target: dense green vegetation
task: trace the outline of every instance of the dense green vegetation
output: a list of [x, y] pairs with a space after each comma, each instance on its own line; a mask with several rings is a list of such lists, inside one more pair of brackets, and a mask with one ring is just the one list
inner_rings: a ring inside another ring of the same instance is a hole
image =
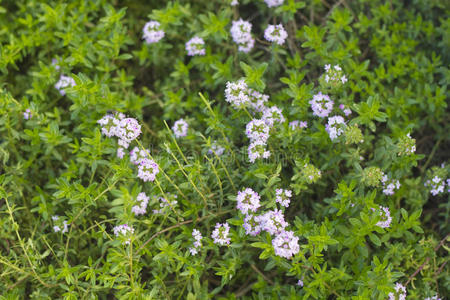
[[[402, 299], [398, 283], [405, 287], [408, 299], [445, 299], [450, 296], [449, 253], [450, 126], [448, 108], [450, 69], [450, 4], [440, 0], [283, 0], [281, 5], [268, 7], [269, 0], [241, 0], [234, 7], [229, 0], [194, 1], [2, 0], [0, 10], [0, 299], [307, 299]], [[267, 39], [266, 27], [280, 23], [288, 35], [281, 45]], [[164, 37], [143, 36], [143, 27], [151, 20], [159, 22], [151, 35], [163, 30]], [[251, 33], [237, 33], [230, 28], [240, 19], [251, 23]], [[217, 241], [216, 223], [228, 225], [230, 234]], [[251, 235], [243, 226], [250, 217], [261, 232]], [[186, 43], [197, 35], [205, 44], [198, 43], [187, 54]], [[155, 171], [143, 180], [139, 171], [150, 166]], [[247, 207], [242, 197], [246, 192], [255, 202]], [[186, 136], [177, 122], [182, 118], [188, 127]], [[248, 131], [252, 120], [260, 121], [258, 129]], [[285, 189], [285, 202], [280, 201], [278, 189]], [[124, 138], [123, 129], [140, 136]], [[286, 222], [270, 223], [277, 214]], [[135, 159], [138, 149], [148, 160]], [[320, 106], [334, 102], [327, 112]], [[256, 105], [254, 100], [269, 99]]]

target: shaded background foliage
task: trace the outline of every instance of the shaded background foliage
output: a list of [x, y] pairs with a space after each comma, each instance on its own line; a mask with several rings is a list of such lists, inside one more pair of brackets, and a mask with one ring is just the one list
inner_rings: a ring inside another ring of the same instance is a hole
[[[435, 251], [448, 232], [449, 203], [447, 194], [433, 198], [423, 186], [433, 167], [449, 161], [449, 116], [447, 108], [450, 56], [450, 35], [449, 6], [443, 1], [324, 1], [286, 1], [283, 6], [269, 10], [263, 1], [243, 1], [234, 9], [225, 1], [72, 1], [65, 3], [58, 1], [0, 1], [0, 162], [0, 263], [2, 299], [31, 298], [103, 299], [110, 298], [233, 298], [237, 296], [259, 299], [309, 297], [319, 299], [384, 299], [396, 281], [404, 282], [422, 266], [420, 274], [412, 277], [407, 291], [412, 300], [435, 294], [449, 295], [448, 252], [445, 242]], [[248, 185], [270, 200], [276, 185], [299, 189], [286, 215], [301, 240], [303, 254], [292, 262], [275, 257], [265, 245], [253, 246], [237, 228], [232, 234], [235, 245], [226, 249], [210, 248], [193, 261], [186, 252], [194, 223], [208, 237], [215, 223], [227, 219], [238, 228], [242, 224], [234, 209], [233, 195]], [[96, 121], [110, 111], [121, 111], [140, 120], [145, 128], [141, 140], [175, 184], [161, 178], [163, 190], [175, 194], [182, 190], [177, 215], [134, 217], [130, 211], [135, 196], [142, 190], [157, 197], [161, 192], [153, 185], [140, 185], [127, 161], [115, 158], [116, 144], [101, 136]], [[289, 120], [307, 119], [314, 131], [301, 135], [289, 133], [287, 126], [274, 133], [271, 144], [279, 158], [251, 166], [244, 155], [247, 144], [243, 129], [248, 120], [243, 112], [231, 110], [224, 100], [223, 92], [226, 82], [246, 76], [251, 86], [268, 94]], [[354, 119], [364, 132], [364, 143], [357, 147], [342, 143], [331, 144], [322, 124], [310, 116], [308, 101], [317, 90], [318, 80], [326, 63], [342, 65], [350, 81], [335, 97], [352, 108]], [[355, 183], [362, 175], [360, 167], [377, 166], [401, 179], [402, 187], [391, 199]], [[370, 204], [376, 200], [395, 208], [393, 229], [377, 233], [349, 203]], [[256, 46], [249, 54], [239, 53], [228, 32], [232, 21], [240, 17], [252, 23]], [[135, 247], [139, 247], [156, 233], [156, 237], [136, 253], [110, 238], [113, 225], [132, 222], [138, 233]], [[262, 40], [265, 25], [281, 22], [290, 34], [285, 47], [273, 47]], [[166, 127], [182, 117], [189, 121], [191, 134], [178, 142], [188, 160], [184, 162]], [[142, 41], [142, 28], [149, 19], [159, 20], [167, 36], [159, 43], [147, 45]], [[416, 140], [417, 154], [407, 159], [396, 157], [395, 142], [410, 131]], [[316, 184], [307, 185], [296, 179], [306, 158], [324, 173]], [[187, 57], [184, 43], [195, 34], [206, 39], [206, 56]], [[223, 164], [205, 158], [211, 138], [228, 145]], [[51, 216], [58, 214], [70, 221], [70, 232], [64, 235], [53, 233]], [[77, 83], [62, 97], [54, 87], [61, 74], [71, 75]], [[181, 161], [188, 180], [165, 147]], [[29, 107], [34, 117], [26, 122], [21, 114]], [[191, 182], [195, 182], [207, 200], [206, 207]], [[211, 104], [212, 113], [197, 92], [202, 92]], [[305, 286], [302, 290], [294, 284], [304, 276]], [[57, 59], [61, 70], [57, 70], [51, 59]], [[173, 225], [175, 230], [160, 232]], [[365, 162], [354, 161], [362, 155]]]

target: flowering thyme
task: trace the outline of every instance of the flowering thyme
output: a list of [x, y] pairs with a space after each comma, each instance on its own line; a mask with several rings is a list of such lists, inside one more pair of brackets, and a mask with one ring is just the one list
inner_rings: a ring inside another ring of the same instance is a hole
[[165, 35], [164, 31], [160, 29], [160, 23], [156, 21], [151, 20], [144, 25], [143, 30], [143, 37], [147, 44], [155, 43], [161, 40]]
[[312, 100], [309, 101], [310, 104], [313, 111], [313, 115], [315, 115], [322, 118], [327, 117], [331, 112], [333, 108], [334, 103], [330, 98], [328, 95], [322, 94], [320, 91], [318, 94], [314, 95]]
[[279, 45], [283, 45], [288, 35], [282, 24], [277, 24], [279, 25], [268, 25], [268, 26], [265, 30], [264, 35], [265, 39], [270, 42], [273, 42]]
[[292, 192], [291, 190], [281, 189], [276, 189], [276, 202], [285, 207], [289, 207], [290, 201], [291, 196], [292, 198]]
[[272, 241], [272, 243], [276, 255], [282, 257], [289, 259], [294, 255], [298, 253], [300, 249], [299, 250], [299, 246], [298, 242], [299, 238], [294, 235], [294, 232], [290, 231], [283, 231], [277, 235]]
[[122, 242], [125, 244], [130, 244], [131, 240], [131, 236], [134, 232], [134, 228], [130, 226], [127, 224], [123, 224], [121, 225], [115, 226], [113, 229], [114, 234], [116, 237], [120, 237], [125, 240]]
[[229, 103], [235, 108], [241, 108], [247, 105], [247, 104], [250, 100], [248, 93], [248, 89], [247, 85], [244, 80], [240, 80], [236, 82], [227, 82], [226, 84], [225, 95], [225, 100]]
[[150, 181], [154, 181], [156, 177], [156, 176], [159, 172], [159, 167], [157, 163], [151, 159], [147, 158], [142, 158], [138, 166], [138, 173], [137, 177], [141, 179], [145, 182]]
[[71, 77], [63, 75], [61, 75], [59, 80], [55, 85], [55, 87], [63, 97], [66, 93], [64, 88], [76, 86], [75, 80]]
[[241, 19], [237, 21], [233, 21], [232, 24], [230, 31], [232, 37], [235, 43], [238, 44], [238, 50], [247, 53], [253, 48], [255, 42], [251, 35], [252, 24], [248, 22]]
[[214, 242], [215, 243], [219, 245], [229, 245], [230, 243], [229, 231], [230, 229], [228, 223], [217, 223], [213, 232], [212, 233], [211, 238], [213, 238]]
[[243, 214], [247, 214], [249, 211], [256, 212], [257, 210], [260, 206], [260, 196], [254, 191], [250, 188], [246, 188], [245, 190], [239, 191], [236, 199], [237, 201], [237, 209], [239, 209]]
[[188, 128], [189, 126], [187, 122], [183, 119], [178, 119], [180, 120], [175, 121], [173, 126], [172, 129], [174, 133], [176, 138], [184, 137], [187, 136]]
[[146, 212], [147, 207], [149, 199], [149, 198], [144, 192], [140, 192], [142, 193], [139, 193], [136, 199], [136, 200], [138, 204], [133, 206], [132, 209], [132, 211], [136, 216], [145, 214]]
[[326, 130], [328, 133], [331, 140], [334, 140], [343, 134], [346, 126], [344, 118], [341, 116], [333, 116], [328, 119], [328, 123], [326, 126]]
[[204, 48], [205, 43], [203, 39], [197, 36], [195, 36], [187, 42], [186, 42], [185, 46], [189, 56], [201, 55], [205, 55], [206, 52]]

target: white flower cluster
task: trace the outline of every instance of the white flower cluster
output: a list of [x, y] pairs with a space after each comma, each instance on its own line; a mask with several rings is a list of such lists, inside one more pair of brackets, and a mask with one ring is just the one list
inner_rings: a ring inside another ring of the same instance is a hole
[[331, 140], [334, 140], [343, 134], [346, 126], [344, 118], [341, 116], [333, 116], [328, 119], [328, 123], [326, 126], [326, 131], [327, 131], [329, 135]]
[[226, 85], [225, 94], [225, 98], [226, 102], [230, 103], [233, 107], [237, 109], [245, 107], [250, 101], [250, 99], [248, 93], [248, 87], [244, 80], [240, 80], [236, 82], [227, 82]]
[[68, 225], [69, 227], [67, 220], [63, 220], [62, 224], [60, 221], [61, 221], [58, 215], [53, 215], [52, 218], [54, 224], [53, 228], [54, 232], [60, 232], [64, 234], [65, 233], [68, 231]]
[[298, 242], [299, 238], [294, 235], [294, 232], [290, 231], [283, 231], [274, 238], [272, 242], [274, 249], [276, 255], [289, 259], [294, 255], [299, 252], [299, 246]]
[[159, 167], [157, 163], [153, 160], [148, 158], [143, 158], [145, 159], [141, 159], [140, 163], [138, 165], [138, 174], [137, 176], [145, 182], [150, 181], [154, 181], [156, 177], [156, 176], [159, 172]]
[[328, 84], [333, 87], [336, 87], [346, 83], [348, 81], [346, 77], [343, 73], [342, 69], [339, 65], [331, 66], [330, 64], [326, 64], [324, 68], [325, 68], [325, 73], [323, 76], [324, 81]]
[[229, 232], [230, 228], [228, 224], [229, 223], [217, 223], [213, 232], [212, 233], [211, 238], [215, 241], [213, 242], [219, 245], [229, 245], [231, 240], [229, 236]]
[[126, 118], [124, 114], [120, 113], [113, 114], [108, 114], [96, 122], [102, 126], [102, 133], [108, 137], [116, 136], [119, 140], [119, 145], [126, 149], [128, 148], [130, 142], [136, 139], [141, 133], [141, 127], [136, 119], [132, 118]]
[[237, 21], [233, 21], [232, 24], [230, 32], [233, 39], [236, 44], [238, 44], [238, 50], [247, 53], [253, 48], [255, 40], [253, 39], [251, 34], [252, 24], [248, 22], [241, 19]]
[[206, 52], [204, 47], [205, 43], [203, 39], [197, 36], [195, 36], [187, 42], [186, 42], [185, 46], [189, 56], [201, 55], [205, 55]]
[[[396, 283], [395, 288], [395, 293], [392, 293], [392, 292], [388, 294], [388, 300], [405, 300], [406, 298], [406, 289], [402, 284], [398, 283]], [[397, 298], [396, 296], [397, 294]]]
[[25, 120], [29, 120], [32, 116], [31, 110], [30, 109], [26, 109], [24, 113], [23, 111], [23, 116]]
[[72, 77], [63, 75], [61, 73], [59, 81], [55, 84], [55, 87], [63, 97], [66, 93], [64, 88], [76, 86], [75, 80]]
[[392, 221], [392, 218], [390, 214], [389, 208], [381, 206], [380, 205], [379, 214], [381, 217], [381, 219], [376, 225], [382, 228], [388, 228], [390, 225]]
[[276, 202], [285, 207], [289, 207], [290, 201], [291, 196], [292, 198], [292, 192], [291, 190], [281, 189], [276, 189]]
[[201, 248], [202, 244], [201, 243], [202, 237], [203, 239], [202, 235], [199, 230], [195, 229], [194, 229], [192, 233], [192, 235], [194, 239], [193, 247], [189, 248], [191, 255], [195, 255], [198, 253], [198, 249]]
[[266, 151], [266, 146], [269, 136], [269, 132], [275, 123], [281, 123], [286, 122], [281, 110], [277, 106], [267, 107], [266, 104], [268, 102], [269, 96], [260, 93], [249, 88], [243, 79], [236, 82], [227, 82], [225, 92], [225, 100], [237, 109], [246, 108], [250, 108], [254, 114], [258, 113], [262, 113], [261, 119], [252, 119], [246, 126], [246, 135], [251, 140], [247, 150], [250, 162], [254, 162], [258, 159], [270, 157], [270, 151]]
[[254, 110], [256, 112], [262, 112], [266, 109], [266, 105], [269, 99], [269, 95], [262, 94], [250, 88], [248, 88], [248, 96], [249, 100], [248, 104], [250, 108]]
[[437, 175], [432, 178], [432, 179], [427, 181], [425, 184], [425, 186], [430, 186], [431, 188], [430, 193], [434, 196], [438, 195], [439, 194], [444, 193], [445, 188], [445, 184], [446, 184], [444, 179], [437, 176]]
[[130, 237], [134, 232], [134, 228], [126, 224], [122, 224], [122, 225], [115, 226], [113, 229], [114, 235], [117, 237], [121, 236], [120, 237], [124, 238], [124, 244], [130, 244], [131, 240], [131, 237]]
[[322, 118], [327, 117], [331, 112], [333, 108], [334, 103], [330, 98], [328, 95], [322, 94], [320, 91], [318, 94], [314, 95], [312, 100], [309, 101], [310, 104], [313, 111], [313, 115], [315, 115]]
[[425, 298], [424, 300], [443, 300], [437, 296], [439, 295], [435, 295], [435, 296]]
[[136, 146], [130, 152], [130, 162], [134, 164], [135, 165], [139, 165], [142, 159], [147, 158], [148, 158], [148, 153], [150, 153], [148, 149], [140, 149]]
[[260, 206], [260, 198], [259, 194], [254, 191], [250, 188], [247, 188], [242, 191], [239, 191], [236, 199], [237, 201], [237, 209], [239, 209], [243, 214], [247, 214], [249, 211], [256, 212], [257, 210]]
[[144, 25], [143, 32], [143, 37], [147, 44], [155, 43], [161, 40], [165, 35], [164, 31], [160, 29], [160, 23], [156, 21], [152, 20], [151, 20]]
[[269, 7], [274, 7], [279, 6], [283, 4], [284, 0], [264, 0], [264, 1], [267, 5]]
[[138, 204], [133, 206], [132, 209], [132, 211], [136, 216], [145, 214], [146, 212], [147, 206], [149, 201], [149, 197], [143, 192], [139, 193], [136, 199], [136, 200], [138, 203]]
[[189, 126], [187, 122], [183, 119], [178, 119], [180, 120], [175, 121], [173, 126], [172, 129], [174, 133], [176, 138], [184, 137], [187, 136], [188, 128]]
[[[102, 126], [102, 133], [108, 137], [112, 137], [115, 136], [119, 138], [118, 144], [120, 146], [117, 151], [117, 156], [122, 159], [125, 155], [125, 151], [133, 140], [137, 139], [141, 132], [141, 127], [136, 119], [132, 118], [126, 118], [124, 114], [120, 113], [113, 114], [108, 114], [96, 122]], [[136, 147], [130, 152], [130, 161], [134, 164], [138, 166], [138, 172], [137, 177], [141, 179], [145, 182], [150, 181], [154, 181], [156, 176], [159, 172], [159, 168], [156, 162], [148, 157], [148, 151], [144, 149], [140, 150]]]
[[399, 181], [397, 180], [389, 179], [387, 175], [383, 175], [381, 182], [382, 182], [383, 186], [383, 193], [386, 195], [393, 195], [396, 189], [398, 190], [400, 187], [401, 186]]
[[268, 26], [265, 30], [264, 35], [265, 39], [270, 42], [273, 42], [279, 45], [283, 45], [288, 35], [282, 24], [277, 24], [279, 25], [268, 25]]

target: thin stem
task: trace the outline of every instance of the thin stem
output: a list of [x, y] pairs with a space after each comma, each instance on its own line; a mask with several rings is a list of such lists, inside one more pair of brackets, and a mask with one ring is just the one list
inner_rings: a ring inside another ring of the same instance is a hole
[[202, 198], [204, 202], [205, 208], [207, 207], [207, 200], [205, 196], [199, 190], [195, 184], [186, 173], [184, 170], [183, 166], [181, 165], [179, 161], [174, 154], [170, 151], [169, 152], [172, 157], [173, 157], [177, 164], [179, 168], [197, 192]]
[[6, 196], [5, 198], [5, 202], [7, 205], [8, 210], [12, 224], [18, 239], [21, 247], [25, 255], [33, 273], [38, 281], [46, 287], [49, 288], [53, 286], [46, 283], [42, 280], [35, 270], [27, 251], [25, 248], [24, 243], [18, 231], [18, 225], [15, 221], [13, 215], [13, 213], [9, 204], [8, 198]]

